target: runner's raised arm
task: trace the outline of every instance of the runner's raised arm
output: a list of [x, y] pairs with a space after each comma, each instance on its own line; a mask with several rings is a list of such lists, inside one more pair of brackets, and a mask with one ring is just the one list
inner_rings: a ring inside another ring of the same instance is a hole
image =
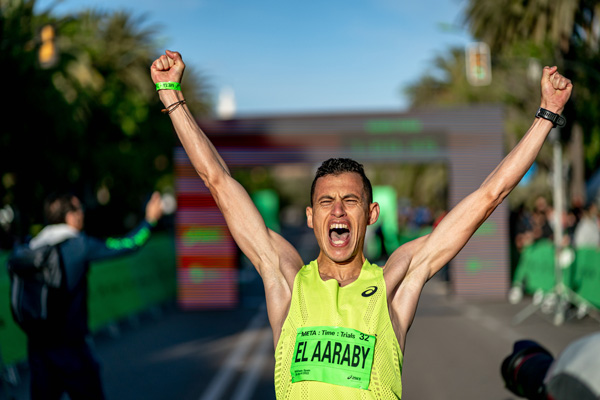
[[[184, 101], [184, 96], [181, 90], [166, 89], [158, 91], [160, 98], [165, 106], [180, 140], [195, 169], [209, 190], [226, 220], [227, 225], [236, 243], [256, 268], [264, 281], [269, 317], [274, 333], [275, 343], [284, 320], [291, 296], [291, 289], [296, 272], [300, 269], [303, 263], [297, 251], [281, 236], [267, 228], [262, 217], [246, 191], [232, 176], [227, 166], [211, 142], [200, 128]], [[170, 87], [181, 83], [185, 66], [180, 54], [176, 52], [167, 52], [154, 61], [151, 67], [151, 75], [155, 84], [171, 83], [164, 85]]]
[[[475, 232], [514, 188], [534, 162], [548, 134], [553, 126], [553, 122], [543, 118], [536, 118], [529, 130], [521, 140], [491, 173], [477, 190], [458, 203], [444, 218], [431, 234], [399, 248], [390, 258], [386, 265], [386, 274], [394, 277], [388, 280], [396, 284], [401, 283], [392, 301], [392, 309], [397, 310], [396, 318], [397, 330], [403, 337], [412, 322], [421, 290], [424, 284], [459, 252]], [[557, 67], [544, 67], [541, 83], [541, 108], [556, 114], [560, 114], [569, 98], [573, 87], [570, 81], [557, 72]]]

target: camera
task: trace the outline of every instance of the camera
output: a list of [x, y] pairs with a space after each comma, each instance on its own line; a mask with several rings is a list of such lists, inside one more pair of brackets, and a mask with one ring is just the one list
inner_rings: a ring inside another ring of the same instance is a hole
[[600, 400], [600, 331], [572, 341], [555, 360], [552, 354], [537, 342], [530, 340], [521, 340], [514, 343], [513, 351], [501, 364], [501, 374], [507, 389], [518, 396], [533, 400]]
[[501, 374], [507, 389], [517, 396], [532, 400], [547, 400], [548, 397], [544, 383], [544, 379], [554, 359], [550, 352], [536, 342], [531, 340], [521, 340], [514, 343], [513, 352], [503, 360], [501, 367]]

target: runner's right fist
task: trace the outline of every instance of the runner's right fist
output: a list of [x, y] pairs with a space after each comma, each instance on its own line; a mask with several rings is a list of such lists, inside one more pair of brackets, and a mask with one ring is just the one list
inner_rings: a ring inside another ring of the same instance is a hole
[[165, 55], [162, 55], [151, 64], [151, 76], [154, 83], [163, 82], [179, 82], [180, 84], [185, 69], [185, 65], [181, 57], [180, 53], [166, 50]]

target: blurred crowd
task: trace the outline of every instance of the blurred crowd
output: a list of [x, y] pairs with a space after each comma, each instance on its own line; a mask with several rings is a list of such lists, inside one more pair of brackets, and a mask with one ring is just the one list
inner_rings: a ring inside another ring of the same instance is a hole
[[[527, 208], [524, 204], [512, 212], [511, 221], [511, 237], [518, 252], [527, 246], [543, 239], [554, 240], [554, 209], [545, 197], [537, 196], [532, 208]], [[560, 219], [564, 233], [562, 241], [562, 246], [570, 246], [574, 248], [591, 247], [600, 247], [600, 221], [597, 203], [592, 202], [584, 206], [574, 201], [575, 205], [564, 212]]]

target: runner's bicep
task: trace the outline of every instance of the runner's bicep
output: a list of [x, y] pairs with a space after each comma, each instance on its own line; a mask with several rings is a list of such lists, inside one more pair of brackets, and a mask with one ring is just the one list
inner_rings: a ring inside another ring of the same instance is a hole
[[216, 202], [226, 221], [229, 230], [237, 245], [255, 267], [264, 279], [277, 272], [282, 272], [289, 264], [296, 268], [296, 264], [302, 265], [301, 258], [291, 244], [278, 234], [267, 227], [263, 218], [249, 195], [242, 185], [230, 176], [226, 181], [212, 191]]
[[413, 259], [409, 269], [418, 268], [424, 268], [428, 270], [428, 280], [432, 277], [445, 265], [455, 257], [466, 244], [475, 232], [494, 210], [496, 205], [484, 190], [477, 190], [464, 199], [447, 214], [429, 236]]

